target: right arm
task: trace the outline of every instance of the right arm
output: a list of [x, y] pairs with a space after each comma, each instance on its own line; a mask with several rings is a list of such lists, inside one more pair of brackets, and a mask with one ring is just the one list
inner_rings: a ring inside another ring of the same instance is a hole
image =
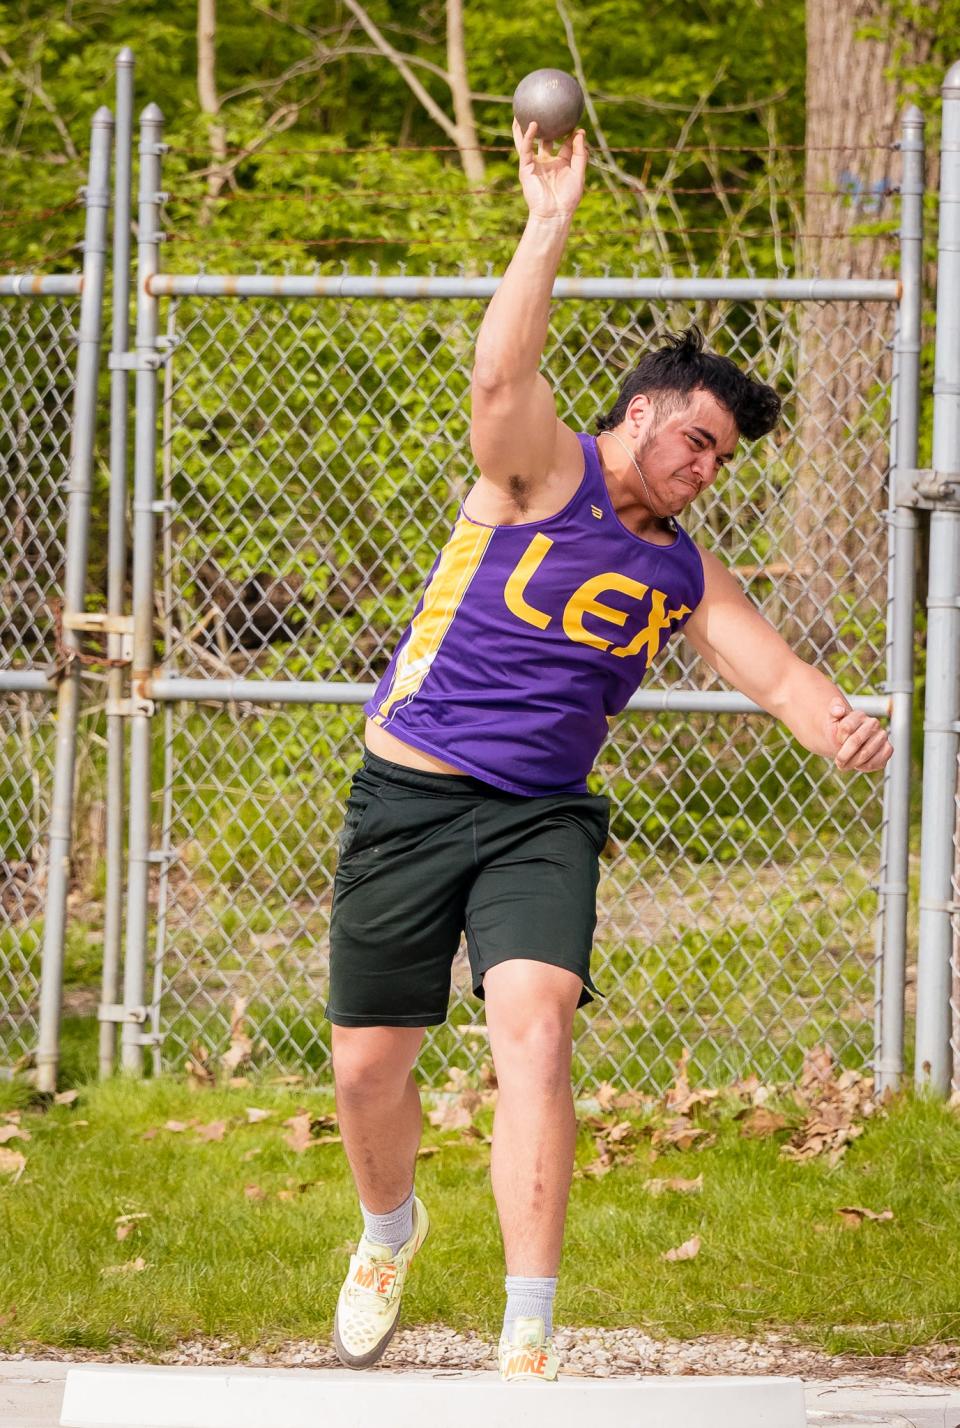
[[471, 447], [490, 497], [536, 505], [550, 483], [571, 467], [578, 473], [582, 463], [574, 434], [558, 419], [552, 390], [539, 370], [548, 324], [551, 294], [575, 210], [582, 193], [586, 162], [584, 131], [567, 140], [556, 157], [534, 155], [535, 125], [522, 135], [515, 122], [514, 132], [520, 155], [520, 178], [530, 214], [517, 250], [485, 314], [477, 340], [472, 383]]

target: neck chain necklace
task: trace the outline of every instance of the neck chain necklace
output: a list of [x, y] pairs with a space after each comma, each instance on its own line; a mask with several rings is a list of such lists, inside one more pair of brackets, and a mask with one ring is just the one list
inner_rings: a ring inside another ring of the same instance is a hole
[[614, 431], [608, 430], [604, 435], [612, 436], [631, 460], [641, 480], [648, 504], [655, 515], [661, 520], [669, 519], [673, 525], [672, 518], [668, 518], [666, 514], [658, 512], [653, 504], [643, 473], [632, 451]]

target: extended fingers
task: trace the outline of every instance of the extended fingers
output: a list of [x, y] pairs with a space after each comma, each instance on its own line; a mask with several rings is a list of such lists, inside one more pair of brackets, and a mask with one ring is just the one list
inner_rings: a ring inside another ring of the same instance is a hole
[[514, 118], [512, 127], [515, 145], [518, 151], [522, 163], [531, 164], [535, 161], [534, 144], [537, 133], [537, 122], [532, 120], [525, 130], [521, 129], [518, 119]]

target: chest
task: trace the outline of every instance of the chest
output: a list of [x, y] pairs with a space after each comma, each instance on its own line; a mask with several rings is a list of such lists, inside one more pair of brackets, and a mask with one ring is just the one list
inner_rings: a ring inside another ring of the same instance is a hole
[[489, 593], [500, 607], [502, 622], [519, 634], [523, 630], [593, 648], [615, 660], [640, 657], [647, 666], [670, 636], [692, 612], [693, 582], [678, 546], [632, 550], [609, 543], [556, 537], [543, 531], [525, 530], [522, 534], [514, 529], [501, 543], [488, 572], [494, 587]]

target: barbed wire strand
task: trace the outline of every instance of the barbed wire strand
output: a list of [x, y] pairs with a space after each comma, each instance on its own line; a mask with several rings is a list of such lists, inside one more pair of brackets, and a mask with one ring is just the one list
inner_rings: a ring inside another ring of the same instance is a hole
[[[271, 246], [285, 246], [305, 248], [341, 246], [440, 246], [457, 245], [466, 247], [516, 241], [515, 234], [501, 234], [478, 237], [418, 237], [410, 235], [384, 235], [373, 237], [354, 235], [339, 235], [320, 238], [264, 238], [253, 241], [206, 235], [200, 237], [170, 230], [167, 234], [168, 240], [184, 246], [228, 247], [248, 250]], [[834, 232], [798, 232], [791, 234], [790, 238], [807, 238], [860, 241], [897, 238], [896, 230], [876, 233]], [[596, 238], [649, 236], [650, 230], [645, 228], [593, 229], [576, 230], [573, 236], [580, 241]], [[717, 235], [719, 230], [711, 226], [697, 227], [672, 227], [661, 230], [666, 235]], [[772, 229], [738, 230], [738, 236], [759, 238], [776, 237], [778, 231]]]
[[[166, 203], [205, 204], [279, 200], [309, 203], [328, 203], [333, 199], [363, 202], [393, 198], [403, 201], [413, 198], [437, 198], [492, 197], [519, 199], [519, 191], [486, 186], [464, 190], [442, 189], [378, 189], [357, 191], [331, 190], [320, 192], [272, 189], [213, 195], [200, 192], [195, 194], [169, 193]], [[774, 196], [778, 199], [791, 197], [810, 196], [849, 200], [856, 200], [861, 195], [842, 190], [779, 189]], [[756, 191], [749, 187], [685, 187], [671, 186], [669, 192], [684, 195], [744, 195]], [[899, 197], [900, 189], [893, 187], [878, 193], [866, 190], [862, 196], [870, 202], [893, 196]], [[757, 203], [767, 203], [769, 195], [762, 193], [757, 196]]]
[[16, 219], [9, 223], [0, 223], [0, 228], [13, 228], [27, 226], [33, 222], [42, 221], [46, 219], [82, 206], [82, 198], [75, 197], [69, 201], [54, 207], [38, 210], [23, 210], [12, 208], [0, 208], [0, 217], [6, 217], [10, 215], [16, 215]]
[[[517, 156], [513, 144], [463, 146], [463, 150], [454, 145], [384, 145], [340, 146], [316, 149], [263, 148], [254, 150], [241, 146], [226, 147], [223, 157], [255, 157], [259, 160], [266, 157], [343, 156], [362, 154], [388, 155], [396, 154], [401, 156], [430, 153], [457, 153], [476, 152]], [[833, 145], [778, 144], [775, 153], [827, 153], [894, 152], [899, 149], [899, 142], [885, 144]], [[700, 149], [708, 149], [712, 153], [760, 154], [770, 157], [770, 145], [714, 145], [705, 143], [701, 145], [691, 144], [685, 152], [692, 156]], [[676, 145], [653, 146], [610, 146], [610, 153], [629, 154], [676, 154]], [[170, 143], [170, 152], [186, 157], [211, 162], [211, 152], [182, 148]]]

